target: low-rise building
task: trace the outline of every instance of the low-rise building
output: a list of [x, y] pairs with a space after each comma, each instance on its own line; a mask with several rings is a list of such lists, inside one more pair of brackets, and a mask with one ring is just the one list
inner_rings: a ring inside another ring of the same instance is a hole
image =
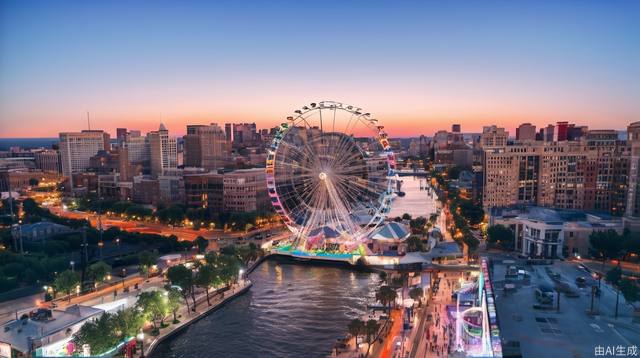
[[61, 234], [72, 233], [74, 230], [66, 226], [50, 222], [44, 221], [31, 224], [20, 225], [20, 235], [24, 240], [35, 241], [45, 240]]
[[73, 336], [85, 322], [98, 318], [103, 314], [104, 310], [92, 307], [79, 305], [74, 305], [61, 310], [38, 309], [22, 316], [18, 319], [5, 323], [0, 331], [0, 352], [8, 351], [12, 354], [8, 357], [42, 357], [69, 356], [73, 353], [74, 347], [72, 342]]
[[525, 256], [529, 257], [552, 258], [559, 258], [578, 255], [585, 256], [589, 255], [589, 235], [595, 231], [614, 230], [621, 233], [623, 228], [622, 220], [606, 214], [567, 210], [557, 210], [534, 206], [514, 208], [493, 208], [490, 212], [489, 225], [502, 225], [510, 228], [515, 234], [515, 250]]

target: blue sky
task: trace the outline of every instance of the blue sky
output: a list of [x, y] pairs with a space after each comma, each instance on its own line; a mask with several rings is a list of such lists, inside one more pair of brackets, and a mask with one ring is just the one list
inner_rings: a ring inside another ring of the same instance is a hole
[[623, 128], [640, 116], [640, 1], [327, 1], [219, 2], [189, 1], [1, 1], [0, 7], [0, 137], [55, 136], [59, 130], [82, 130], [88, 110], [95, 125], [111, 131], [119, 126], [149, 130], [162, 121], [176, 134], [184, 132], [185, 123], [256, 121], [261, 127], [276, 124], [299, 106], [326, 98], [356, 104], [379, 116], [392, 134], [430, 133], [456, 122], [471, 132], [486, 124], [499, 124], [511, 130], [519, 123], [527, 121], [541, 125], [565, 119], [598, 128]]

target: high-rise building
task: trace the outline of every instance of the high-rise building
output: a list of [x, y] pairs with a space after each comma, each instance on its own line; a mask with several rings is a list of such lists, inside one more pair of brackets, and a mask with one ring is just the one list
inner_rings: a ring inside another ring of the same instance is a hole
[[228, 149], [228, 143], [226, 138], [226, 134], [223, 129], [216, 124], [209, 125], [187, 125], [187, 133], [184, 137], [184, 164], [188, 167], [199, 167], [211, 170], [223, 167], [228, 162], [230, 157]]
[[226, 123], [225, 126], [225, 135], [228, 142], [231, 143], [233, 142], [233, 124], [231, 123]]
[[531, 124], [532, 123], [524, 123], [517, 127], [516, 130], [516, 140], [521, 141], [532, 141], [536, 140], [536, 126]]
[[85, 171], [90, 165], [90, 158], [98, 153], [99, 150], [107, 150], [110, 146], [110, 135], [101, 130], [84, 130], [80, 132], [64, 132], [59, 134], [59, 142], [62, 164], [62, 172], [70, 181], [73, 188], [73, 181], [72, 174]]
[[62, 172], [61, 163], [60, 152], [56, 150], [42, 150], [34, 153], [34, 159], [36, 168], [41, 170], [45, 172], [51, 172], [60, 173]]
[[540, 156], [543, 151], [542, 146], [532, 143], [518, 145], [487, 148], [484, 153], [483, 205], [487, 208], [505, 206], [516, 204], [528, 204], [537, 203], [538, 199], [540, 160]]
[[141, 165], [146, 168], [150, 167], [151, 153], [149, 138], [140, 136], [138, 131], [137, 135], [133, 135], [133, 132], [131, 132], [127, 135], [125, 143], [123, 141], [123, 146], [127, 148], [128, 157], [131, 164], [137, 164]]
[[498, 127], [494, 125], [483, 127], [483, 131], [480, 138], [480, 148], [493, 147], [498, 147], [507, 145], [507, 142], [509, 133], [503, 128]]
[[255, 145], [258, 137], [256, 123], [238, 123], [232, 125], [233, 142], [233, 146], [236, 147], [252, 146]]
[[223, 179], [223, 199], [224, 211], [229, 212], [260, 212], [268, 209], [270, 205], [266, 185], [265, 170], [261, 168], [238, 170], [224, 174]]
[[178, 166], [177, 143], [176, 138], [169, 138], [169, 133], [164, 124], [160, 124], [159, 130], [150, 132], [148, 134], [150, 149], [151, 171], [151, 175], [154, 176], [162, 175], [166, 170], [175, 168]]
[[624, 221], [626, 227], [636, 230], [640, 230], [640, 122], [634, 122], [629, 125], [627, 129], [627, 140], [630, 152], [629, 155], [629, 165], [626, 204]]
[[122, 143], [126, 138], [128, 133], [126, 128], [117, 128], [116, 131], [116, 138], [118, 143]]
[[557, 122], [554, 133], [553, 138], [554, 136], [554, 141], [563, 141], [567, 140], [567, 135], [569, 126], [568, 122]]
[[452, 132], [455, 133], [461, 133], [461, 125], [459, 124], [453, 124], [452, 127]]
[[599, 211], [619, 215], [624, 211], [629, 153], [626, 143], [617, 139], [617, 132], [608, 130], [590, 132], [579, 141], [568, 141], [552, 142], [532, 141], [499, 147], [486, 148], [484, 152], [484, 176], [483, 205], [487, 208], [520, 204], [530, 204], [548, 207]]

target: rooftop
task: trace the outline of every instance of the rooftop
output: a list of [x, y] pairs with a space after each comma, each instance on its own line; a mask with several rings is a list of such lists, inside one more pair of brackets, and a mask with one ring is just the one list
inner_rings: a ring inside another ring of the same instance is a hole
[[8, 343], [17, 350], [23, 352], [29, 352], [31, 348], [30, 340], [38, 340], [64, 330], [91, 317], [102, 314], [104, 310], [88, 306], [75, 305], [67, 307], [65, 310], [52, 310], [49, 318], [44, 311], [38, 311], [38, 314], [32, 316], [32, 318], [15, 320], [9, 322], [5, 324], [0, 332], [0, 341]]

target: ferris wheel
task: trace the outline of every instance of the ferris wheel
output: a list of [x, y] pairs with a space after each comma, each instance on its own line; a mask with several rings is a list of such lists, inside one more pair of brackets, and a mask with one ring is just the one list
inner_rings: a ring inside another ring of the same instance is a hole
[[266, 167], [267, 188], [274, 208], [294, 235], [296, 247], [309, 249], [330, 247], [336, 250], [349, 250], [361, 243], [380, 225], [389, 211], [395, 182], [395, 157], [383, 128], [370, 114], [357, 107], [331, 101], [325, 101], [305, 106], [295, 112], [280, 126], [268, 151]]

